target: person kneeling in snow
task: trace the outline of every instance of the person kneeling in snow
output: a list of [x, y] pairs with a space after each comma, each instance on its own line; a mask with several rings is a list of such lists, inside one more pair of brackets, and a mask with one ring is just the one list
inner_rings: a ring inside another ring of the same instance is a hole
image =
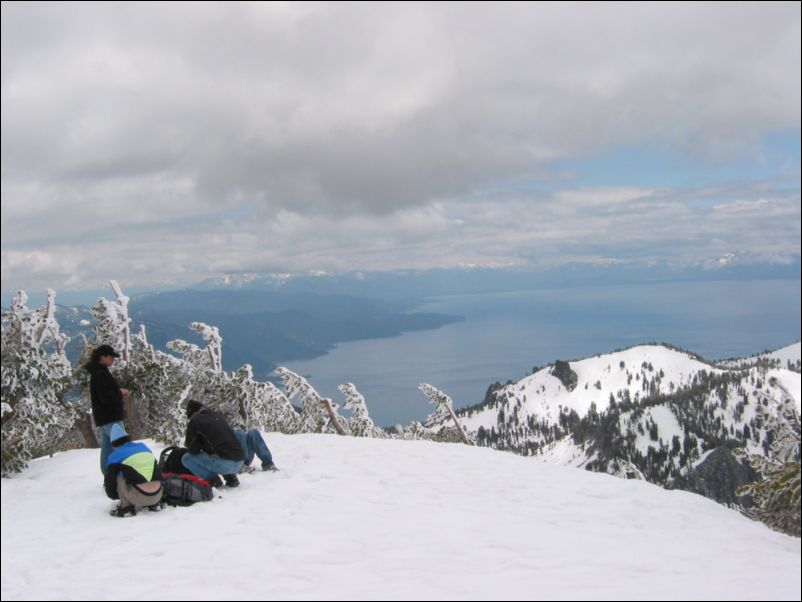
[[204, 406], [196, 400], [190, 400], [187, 404], [186, 413], [189, 420], [185, 440], [187, 451], [182, 458], [182, 464], [195, 475], [207, 481], [214, 487], [223, 486], [219, 475], [222, 474], [228, 487], [236, 487], [240, 484], [236, 474], [242, 469], [245, 452], [238, 437], [223, 415]]
[[123, 428], [116, 424], [111, 429], [111, 443], [113, 450], [109, 456], [104, 485], [107, 496], [112, 499], [120, 499], [120, 505], [109, 513], [117, 518], [136, 514], [136, 507], [146, 507], [153, 511], [161, 509], [161, 500], [163, 492], [161, 482], [161, 475], [156, 458], [151, 451], [143, 442], [133, 442]]

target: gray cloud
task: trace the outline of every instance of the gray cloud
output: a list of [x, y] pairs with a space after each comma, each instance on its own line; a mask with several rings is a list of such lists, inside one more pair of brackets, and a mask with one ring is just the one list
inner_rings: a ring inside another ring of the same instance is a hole
[[82, 242], [60, 240], [43, 249], [35, 245], [2, 251], [4, 279], [24, 278], [44, 288], [58, 281], [70, 289], [80, 284], [100, 288], [110, 276], [130, 280], [133, 285], [158, 287], [179, 282], [189, 283], [224, 273], [372, 270], [468, 266], [550, 267], [570, 262], [670, 261], [680, 264], [707, 262], [731, 251], [747, 251], [755, 261], [789, 261], [800, 252], [800, 193], [756, 190], [742, 190], [739, 198], [728, 203], [694, 203], [714, 191], [611, 188], [569, 190], [546, 195], [519, 195], [505, 200], [502, 206], [497, 200], [445, 201], [422, 207], [407, 207], [390, 214], [355, 213], [338, 217], [281, 210], [274, 212], [256, 204], [237, 217], [198, 216], [188, 225], [178, 220], [132, 226], [122, 235], [111, 234], [92, 241], [90, 254]]
[[[766, 133], [800, 126], [800, 7], [795, 3], [665, 5], [459, 4], [30, 4], [2, 4], [2, 223], [4, 280], [36, 275], [77, 286], [127, 272], [158, 281], [195, 280], [214, 271], [419, 267], [465, 263], [505, 264], [615, 253], [601, 238], [592, 253], [585, 242], [604, 229], [631, 229], [644, 239], [627, 253], [644, 256], [678, 253], [677, 240], [717, 240], [763, 248], [766, 243], [727, 227], [745, 227], [732, 190], [724, 203], [730, 209], [708, 212], [713, 232], [701, 234], [697, 209], [675, 188], [664, 201], [659, 191], [639, 189], [640, 203], [621, 190], [579, 188], [569, 182], [563, 192], [516, 197], [507, 190], [510, 182], [554, 179], [550, 161], [594, 155], [617, 146], [659, 142], [704, 161], [720, 161], [750, 152]], [[782, 233], [783, 249], [799, 250], [799, 237], [764, 212], [755, 218]], [[677, 237], [660, 233], [684, 222], [694, 234]]]

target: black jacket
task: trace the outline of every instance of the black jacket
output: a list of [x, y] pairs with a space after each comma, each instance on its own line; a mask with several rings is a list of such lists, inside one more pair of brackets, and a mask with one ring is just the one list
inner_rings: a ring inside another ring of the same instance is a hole
[[186, 434], [185, 445], [188, 449], [188, 453], [196, 454], [203, 451], [209, 454], [215, 454], [224, 459], [238, 461], [244, 460], [245, 455], [239, 440], [231, 427], [222, 415], [210, 409], [205, 408], [190, 419]]
[[95, 425], [99, 427], [114, 422], [123, 420], [123, 404], [120, 386], [110, 372], [107, 366], [95, 361], [91, 361], [85, 365], [85, 369], [90, 373], [90, 390], [92, 410]]

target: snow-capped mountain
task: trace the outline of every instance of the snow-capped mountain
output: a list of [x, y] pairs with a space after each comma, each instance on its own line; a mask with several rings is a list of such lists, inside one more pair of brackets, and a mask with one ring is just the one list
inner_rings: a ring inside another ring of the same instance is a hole
[[[557, 424], [561, 414], [572, 410], [581, 416], [586, 415], [594, 403], [597, 412], [606, 411], [611, 395], [621, 400], [626, 394], [634, 401], [655, 390], [667, 393], [690, 383], [695, 376], [704, 370], [720, 373], [718, 369], [691, 354], [658, 345], [644, 345], [613, 353], [573, 362], [561, 362], [542, 369], [514, 384], [506, 387], [497, 393], [497, 398], [506, 402], [498, 406], [502, 409], [506, 406], [522, 418], [532, 416]], [[482, 426], [487, 429], [496, 425], [497, 420], [495, 408], [487, 407], [464, 416], [464, 424], [473, 431]], [[573, 383], [560, 378], [559, 368], [566, 365], [576, 379]]]
[[189, 290], [241, 290], [245, 289], [256, 290], [273, 290], [279, 288], [288, 280], [293, 276], [290, 274], [266, 274], [240, 273], [238, 274], [227, 274], [219, 277], [207, 279], [192, 286]]
[[[576, 361], [559, 361], [501, 389], [482, 404], [459, 411], [460, 423], [483, 445], [541, 457], [544, 461], [644, 479], [664, 485], [680, 483], [697, 467], [704, 454], [722, 446], [747, 448], [751, 452], [764, 453], [771, 439], [756, 413], [757, 406], [768, 398], [780, 399], [789, 392], [800, 406], [800, 342], [774, 352], [744, 359], [715, 364], [689, 352], [664, 345], [644, 345]], [[718, 501], [734, 503], [737, 483], [728, 485]]]

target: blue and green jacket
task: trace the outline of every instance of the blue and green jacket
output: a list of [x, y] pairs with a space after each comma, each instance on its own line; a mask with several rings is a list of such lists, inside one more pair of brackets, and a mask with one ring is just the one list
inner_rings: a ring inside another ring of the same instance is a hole
[[121, 473], [128, 484], [135, 485], [157, 480], [161, 480], [162, 476], [155, 457], [151, 451], [144, 443], [135, 441], [126, 443], [112, 451], [108, 458], [108, 468], [104, 484], [107, 496], [112, 499], [118, 499], [117, 482], [117, 475]]

